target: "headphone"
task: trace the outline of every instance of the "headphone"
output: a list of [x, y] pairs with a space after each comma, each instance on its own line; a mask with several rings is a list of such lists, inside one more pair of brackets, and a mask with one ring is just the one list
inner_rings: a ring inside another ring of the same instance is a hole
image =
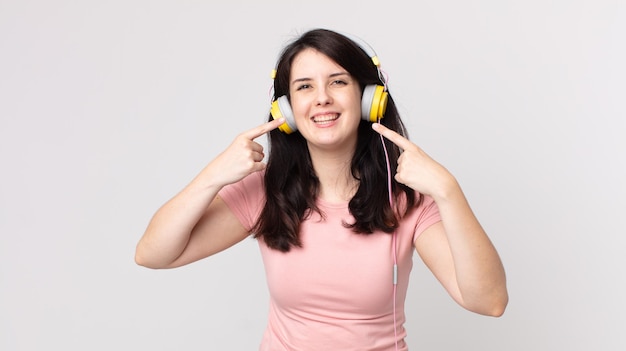
[[[369, 56], [378, 71], [380, 80], [384, 85], [367, 85], [363, 92], [361, 102], [361, 118], [366, 121], [376, 122], [383, 118], [386, 109], [388, 98], [388, 94], [385, 82], [380, 69], [380, 62], [375, 52], [372, 47], [362, 40], [356, 37], [340, 33], [356, 44]], [[286, 122], [277, 128], [286, 134], [290, 134], [297, 131], [295, 120], [290, 104], [286, 95], [283, 95], [274, 100], [271, 104], [270, 112], [273, 119], [284, 117]], [[271, 78], [275, 79], [277, 70], [276, 68], [272, 70]]]

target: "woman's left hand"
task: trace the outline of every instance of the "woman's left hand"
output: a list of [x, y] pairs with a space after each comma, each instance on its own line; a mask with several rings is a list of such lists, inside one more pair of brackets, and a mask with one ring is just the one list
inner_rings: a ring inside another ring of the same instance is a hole
[[373, 123], [372, 128], [381, 135], [389, 140], [403, 150], [398, 160], [398, 166], [396, 171], [395, 180], [410, 187], [420, 193], [431, 196], [436, 200], [439, 197], [444, 197], [450, 189], [450, 187], [455, 185], [456, 181], [452, 174], [444, 167], [429, 156], [419, 147], [404, 137], [394, 131], [387, 128], [379, 123]]
[[501, 316], [508, 302], [505, 271], [497, 252], [473, 213], [459, 185], [450, 172], [431, 158], [417, 146], [397, 133], [375, 122], [372, 128], [403, 150], [398, 160], [398, 166], [395, 179], [420, 193], [431, 196], [437, 204], [442, 222], [426, 229], [415, 241], [415, 246], [421, 258], [454, 299], [462, 306], [469, 310], [486, 315]]

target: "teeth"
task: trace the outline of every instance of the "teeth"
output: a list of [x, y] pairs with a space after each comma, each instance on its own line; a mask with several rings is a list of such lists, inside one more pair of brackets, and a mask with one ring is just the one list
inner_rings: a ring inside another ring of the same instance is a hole
[[338, 118], [338, 114], [332, 114], [330, 115], [324, 115], [316, 116], [313, 118], [313, 122], [317, 123], [321, 123], [328, 122], [335, 120]]

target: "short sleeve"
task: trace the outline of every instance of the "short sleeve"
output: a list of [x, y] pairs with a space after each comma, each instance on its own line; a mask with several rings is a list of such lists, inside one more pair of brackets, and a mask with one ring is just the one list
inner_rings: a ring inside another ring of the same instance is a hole
[[434, 224], [441, 221], [441, 219], [438, 207], [434, 200], [429, 196], [421, 195], [423, 196], [423, 200], [419, 207], [416, 210], [417, 220], [414, 232], [413, 240], [414, 244], [420, 234], [424, 231], [429, 227]]
[[257, 221], [265, 201], [264, 187], [263, 182], [263, 172], [256, 172], [249, 175], [240, 181], [226, 186], [220, 190], [219, 195], [245, 228], [249, 231], [253, 228]]

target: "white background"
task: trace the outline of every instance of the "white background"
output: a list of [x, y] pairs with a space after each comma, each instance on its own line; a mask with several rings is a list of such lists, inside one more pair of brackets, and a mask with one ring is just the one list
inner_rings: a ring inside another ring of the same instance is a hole
[[411, 139], [454, 173], [500, 253], [507, 271], [510, 303], [504, 316], [496, 319], [473, 314], [457, 307], [417, 258], [407, 299], [408, 339], [411, 350], [625, 350], [626, 184], [626, 7], [624, 1], [541, 0], [513, 1], [237, 1], [58, 1], [0, 0], [0, 350], [256, 350], [265, 324], [268, 297], [258, 248], [252, 239], [208, 259], [175, 270], [155, 271], [134, 265], [134, 247], [155, 210], [191, 180], [201, 168], [229, 144], [235, 135], [267, 120], [271, 70], [282, 46], [295, 35], [316, 26], [357, 34], [375, 48], [389, 77], [390, 88], [409, 128]]

